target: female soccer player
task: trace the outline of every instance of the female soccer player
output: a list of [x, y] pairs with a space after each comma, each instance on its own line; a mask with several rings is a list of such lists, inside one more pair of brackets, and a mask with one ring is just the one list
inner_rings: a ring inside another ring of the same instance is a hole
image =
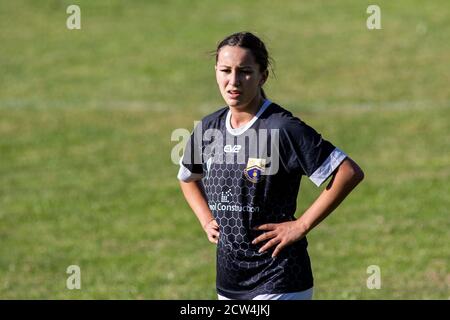
[[[313, 279], [310, 261], [308, 256], [306, 235], [336, 208], [364, 177], [362, 170], [349, 156], [325, 139], [312, 128], [283, 108], [267, 99], [262, 87], [268, 76], [269, 57], [264, 43], [252, 33], [240, 32], [229, 36], [219, 43], [216, 52], [216, 79], [221, 94], [227, 106], [205, 117], [194, 130], [180, 163], [178, 177], [184, 196], [199, 220], [210, 242], [217, 244], [217, 291], [219, 299], [312, 299]], [[331, 176], [330, 182], [316, 200], [297, 220], [294, 216], [301, 178], [304, 174], [318, 187]]]

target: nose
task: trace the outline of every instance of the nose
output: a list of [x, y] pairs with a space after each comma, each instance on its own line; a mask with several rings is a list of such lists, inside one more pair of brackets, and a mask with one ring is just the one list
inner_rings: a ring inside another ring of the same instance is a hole
[[229, 81], [231, 86], [238, 87], [240, 84], [240, 77], [238, 72], [234, 71], [230, 73], [230, 77]]

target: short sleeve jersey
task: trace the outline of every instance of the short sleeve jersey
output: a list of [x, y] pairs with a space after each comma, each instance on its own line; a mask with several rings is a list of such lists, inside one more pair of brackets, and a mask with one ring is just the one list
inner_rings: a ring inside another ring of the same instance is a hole
[[216, 283], [218, 294], [233, 299], [251, 299], [257, 295], [296, 292], [308, 289], [314, 285], [310, 261], [307, 251], [307, 241], [306, 237], [284, 248], [276, 258], [272, 258], [271, 254], [274, 247], [263, 253], [258, 252], [262, 244], [253, 245], [251, 241], [263, 232], [254, 230], [256, 226], [269, 223], [278, 223], [295, 220], [296, 205], [302, 176], [306, 176], [319, 187], [328, 178], [346, 157], [345, 153], [326, 140], [312, 128], [280, 106], [266, 99], [255, 117], [244, 127], [233, 129], [230, 123], [231, 114], [227, 106], [202, 119], [193, 132], [180, 162], [180, 170], [177, 178], [184, 181], [200, 180], [209, 206], [219, 226], [220, 235], [218, 240], [216, 265], [217, 271]]

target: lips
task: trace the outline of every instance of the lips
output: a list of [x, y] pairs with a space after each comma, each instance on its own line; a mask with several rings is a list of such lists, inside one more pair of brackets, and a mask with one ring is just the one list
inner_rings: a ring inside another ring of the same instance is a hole
[[240, 90], [228, 90], [227, 93], [231, 98], [235, 98], [239, 97], [242, 93]]

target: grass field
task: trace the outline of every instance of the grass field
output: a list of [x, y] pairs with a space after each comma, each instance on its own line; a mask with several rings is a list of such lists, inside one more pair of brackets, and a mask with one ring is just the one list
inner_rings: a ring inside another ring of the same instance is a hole
[[[177, 167], [171, 161], [171, 132], [177, 128], [192, 129], [193, 122], [224, 105], [215, 83], [211, 51], [222, 37], [238, 30], [252, 30], [263, 38], [275, 60], [275, 76], [270, 78], [265, 89], [269, 98], [295, 113], [355, 159], [365, 171], [366, 179], [347, 200], [308, 236], [315, 279], [315, 299], [448, 299], [450, 295], [449, 245], [450, 171], [450, 22], [448, 1], [376, 1], [381, 8], [382, 29], [369, 31], [366, 27], [368, 1], [283, 1], [283, 5], [274, 1], [87, 1], [0, 1], [0, 299], [215, 299], [215, 252], [183, 198], [176, 179]], [[305, 178], [298, 201], [299, 215], [318, 195], [320, 190]], [[81, 7], [81, 30], [66, 29], [66, 6], [75, 3]], [[81, 266], [82, 290], [66, 289], [66, 268], [70, 265]], [[377, 264], [381, 269], [382, 289], [368, 290], [366, 267]]]

